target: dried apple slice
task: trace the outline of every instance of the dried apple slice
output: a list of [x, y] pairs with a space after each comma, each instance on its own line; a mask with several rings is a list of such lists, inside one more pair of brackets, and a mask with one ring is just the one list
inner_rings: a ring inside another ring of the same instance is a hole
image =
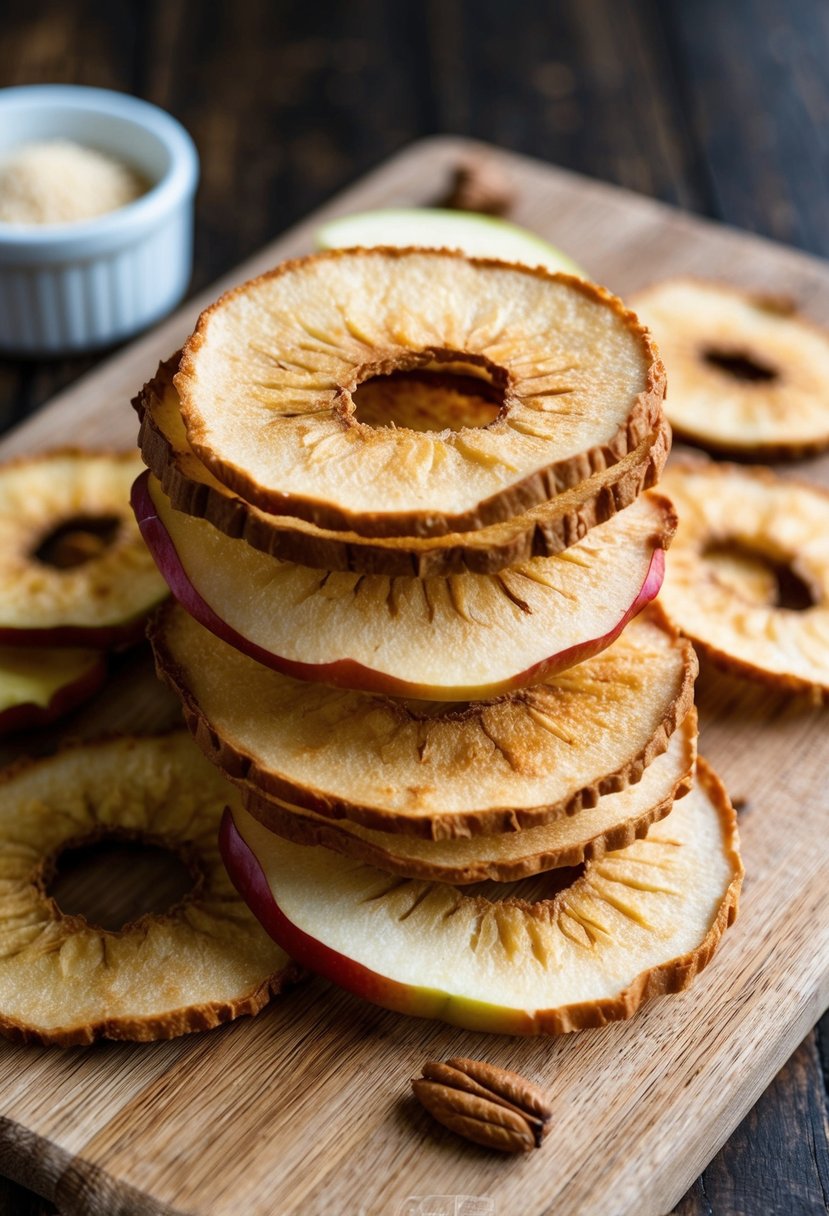
[[[141, 1040], [165, 1038], [204, 1029], [260, 1010], [297, 972], [283, 951], [272, 942], [232, 889], [218, 853], [216, 835], [223, 807], [237, 803], [235, 792], [202, 757], [184, 732], [152, 738], [120, 738], [68, 748], [48, 759], [23, 763], [0, 774], [0, 1031], [12, 1039], [66, 1046], [89, 1043], [98, 1038]], [[107, 836], [149, 841], [178, 851], [195, 876], [193, 892], [164, 915], [146, 915], [117, 932], [104, 930], [75, 915], [64, 915], [44, 890], [51, 866], [62, 850]]]
[[294, 680], [259, 664], [205, 630], [179, 606], [170, 603], [155, 616], [149, 630], [159, 673], [182, 698], [186, 719], [199, 744], [232, 778], [248, 778], [261, 792], [336, 818], [344, 817], [370, 827], [439, 839], [535, 826], [587, 805], [638, 780], [649, 762], [665, 750], [669, 737], [691, 709], [696, 662], [692, 647], [678, 638], [659, 612], [647, 608], [605, 652], [545, 682], [489, 702], [457, 703], [401, 701]]
[[[203, 314], [184, 349], [176, 378], [188, 439], [196, 453], [222, 483], [264, 510], [306, 518], [322, 527], [353, 530], [365, 536], [436, 535], [479, 528], [517, 515], [615, 464], [661, 424], [664, 371], [648, 334], [614, 296], [579, 279], [444, 251], [373, 249], [332, 251], [289, 262], [227, 294]], [[448, 411], [428, 433], [398, 425], [393, 413], [382, 426], [360, 422], [359, 389], [366, 381], [412, 371], [477, 378], [493, 392], [497, 408], [487, 425], [471, 426]]]
[[64, 715], [91, 697], [101, 686], [106, 676], [106, 662], [100, 651], [63, 648], [27, 648], [0, 646], [0, 734], [47, 725]]
[[533, 559], [496, 575], [464, 574], [428, 580], [314, 570], [301, 564], [280, 562], [221, 532], [207, 522], [174, 510], [155, 479], [144, 473], [133, 489], [133, 504], [142, 535], [174, 595], [192, 616], [221, 638], [263, 664], [300, 680], [319, 680], [337, 686], [407, 697], [454, 701], [489, 697], [538, 681], [577, 664], [611, 644], [628, 622], [658, 593], [664, 572], [664, 552], [676, 523], [668, 500], [646, 495], [557, 557]]
[[769, 460], [804, 455], [829, 447], [829, 333], [794, 313], [791, 305], [773, 297], [748, 293], [720, 283], [680, 278], [657, 284], [637, 294], [629, 301], [654, 334], [670, 375], [670, 394], [664, 409], [677, 435], [714, 451]]
[[696, 754], [697, 722], [695, 710], [691, 711], [680, 729], [671, 736], [667, 750], [645, 769], [640, 781], [618, 793], [602, 796], [596, 806], [541, 826], [511, 833], [437, 841], [373, 830], [345, 820], [335, 820], [264, 797], [249, 783], [241, 783], [243, 803], [248, 811], [268, 829], [298, 844], [325, 846], [403, 877], [462, 884], [485, 880], [512, 881], [553, 868], [575, 866], [627, 846], [646, 833], [651, 824], [669, 814], [675, 801], [690, 790]]
[[[397, 878], [324, 848], [295, 845], [272, 834], [246, 811], [228, 811], [222, 825], [221, 850], [232, 879], [268, 932], [303, 965], [362, 997], [400, 1012], [438, 1019], [470, 1029], [516, 1034], [559, 1033], [599, 1026], [630, 1016], [649, 998], [685, 989], [710, 959], [724, 930], [735, 918], [743, 870], [739, 854], [736, 818], [724, 788], [710, 769], [700, 761], [697, 785], [645, 838], [587, 865], [562, 886], [561, 871], [500, 891], [494, 883], [474, 892], [443, 884]], [[539, 898], [544, 881], [555, 893]]]
[[661, 484], [677, 506], [680, 523], [659, 601], [679, 629], [715, 662], [729, 670], [792, 691], [806, 691], [818, 699], [829, 697], [829, 494], [823, 489], [779, 478], [769, 470], [688, 460], [671, 465]]
[[21, 645], [109, 647], [142, 638], [147, 613], [167, 595], [167, 588], [141, 538], [129, 502], [130, 486], [142, 468], [138, 453], [113, 454], [67, 450], [14, 460], [0, 468], [0, 642]]
[[178, 355], [163, 364], [133, 402], [141, 420], [139, 443], [144, 459], [177, 510], [205, 518], [220, 530], [282, 560], [295, 561], [314, 568], [427, 578], [467, 572], [491, 574], [535, 556], [552, 556], [584, 536], [588, 530], [631, 504], [641, 491], [657, 484], [670, 447], [670, 431], [664, 421], [618, 462], [542, 504], [506, 522], [478, 530], [428, 539], [412, 537], [366, 539], [353, 532], [335, 532], [294, 517], [273, 515], [259, 510], [223, 486], [196, 457], [188, 442], [173, 381]]

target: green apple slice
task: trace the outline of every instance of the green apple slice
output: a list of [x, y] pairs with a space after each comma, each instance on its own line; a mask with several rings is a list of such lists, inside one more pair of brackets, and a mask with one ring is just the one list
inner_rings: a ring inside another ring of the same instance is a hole
[[245, 811], [226, 812], [220, 839], [221, 853], [234, 883], [264, 927], [294, 959], [359, 996], [400, 1012], [439, 1019], [469, 1029], [508, 1033], [563, 1033], [630, 1017], [648, 998], [685, 989], [710, 959], [724, 931], [735, 917], [742, 874], [735, 815], [726, 793], [714, 773], [701, 762], [696, 787], [641, 840], [587, 864], [561, 885], [561, 870], [545, 876], [546, 891], [496, 884], [476, 889], [402, 879], [322, 848], [296, 845], [272, 834]]
[[587, 278], [585, 272], [566, 254], [528, 230], [504, 220], [475, 213], [434, 208], [393, 208], [360, 213], [335, 219], [317, 230], [316, 240], [320, 249], [385, 246], [459, 250], [470, 256], [493, 258]]

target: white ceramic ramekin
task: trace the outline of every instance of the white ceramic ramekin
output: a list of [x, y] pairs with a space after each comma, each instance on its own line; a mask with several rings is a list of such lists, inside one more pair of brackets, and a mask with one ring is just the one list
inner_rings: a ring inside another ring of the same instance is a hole
[[156, 106], [124, 94], [79, 86], [47, 85], [0, 89], [0, 160], [21, 145], [40, 140], [69, 139], [126, 161], [154, 184], [146, 194], [124, 207], [87, 221], [57, 225], [21, 225], [0, 223], [0, 352], [37, 355], [77, 352], [103, 347], [132, 335], [166, 314], [179, 302], [188, 286], [192, 264], [193, 199], [198, 179], [198, 158], [192, 139], [177, 121]]

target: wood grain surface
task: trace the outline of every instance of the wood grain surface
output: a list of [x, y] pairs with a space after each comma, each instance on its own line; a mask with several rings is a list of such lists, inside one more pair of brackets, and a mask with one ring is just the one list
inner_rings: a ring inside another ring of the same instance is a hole
[[[502, 1214], [663, 1214], [676, 1203], [829, 1003], [829, 918], [826, 914], [828, 713], [739, 683], [705, 669], [699, 683], [703, 751], [720, 771], [734, 796], [747, 800], [741, 823], [747, 872], [742, 914], [710, 968], [686, 996], [658, 1001], [630, 1023], [555, 1040], [519, 1040], [473, 1034], [382, 1012], [313, 980], [257, 1018], [202, 1036], [149, 1046], [107, 1044], [82, 1053], [0, 1046], [0, 1172], [51, 1199], [67, 1216], [121, 1212], [385, 1214], [405, 1210], [406, 1197], [448, 1194], [487, 1197]], [[229, 277], [233, 281], [310, 244], [314, 227], [326, 215], [375, 205], [426, 201], [438, 194], [461, 154], [495, 156], [517, 187], [516, 219], [562, 245], [602, 281], [623, 294], [666, 272], [726, 273], [733, 282], [791, 292], [815, 318], [829, 318], [829, 270], [813, 259], [541, 164], [441, 138], [409, 149]], [[408, 1098], [408, 1079], [428, 1055], [479, 1055], [537, 1078], [554, 1094], [558, 1124], [545, 1149], [520, 1162], [495, 1159], [435, 1128]], [[125, 402], [137, 385], [193, 324], [199, 301], [93, 373], [5, 440], [3, 455], [62, 441], [131, 442], [135, 425]], [[174, 712], [136, 657], [96, 709], [82, 711], [69, 729], [88, 732], [102, 721], [144, 726]], [[811, 1046], [794, 1058], [799, 1109], [810, 1118]], [[742, 1206], [744, 1212], [812, 1212], [810, 1193], [794, 1179], [791, 1207]], [[829, 483], [829, 459], [798, 466], [800, 474]], [[802, 1152], [820, 1143], [816, 1125]], [[756, 1108], [755, 1132], [763, 1134], [762, 1107]], [[697, 1211], [691, 1194], [678, 1211]]]

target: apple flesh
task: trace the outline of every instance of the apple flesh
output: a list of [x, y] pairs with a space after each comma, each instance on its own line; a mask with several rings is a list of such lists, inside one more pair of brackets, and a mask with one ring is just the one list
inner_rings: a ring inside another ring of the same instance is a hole
[[692, 647], [676, 635], [658, 610], [646, 609], [607, 650], [569, 671], [526, 690], [489, 701], [461, 705], [405, 701], [293, 679], [267, 668], [213, 635], [174, 602], [158, 612], [148, 631], [158, 672], [184, 704], [187, 723], [202, 748], [231, 778], [248, 780], [260, 792], [332, 817], [345, 817], [371, 828], [439, 839], [535, 826], [594, 804], [597, 797], [638, 781], [647, 765], [659, 755], [691, 709], [697, 664]]
[[303, 931], [279, 907], [262, 866], [237, 825], [240, 813], [226, 808], [220, 828], [220, 849], [225, 866], [234, 885], [265, 930], [289, 956], [301, 965], [363, 999], [399, 1013], [438, 1020], [470, 1029], [510, 1034], [534, 1033], [533, 1017], [524, 1011], [511, 1011], [487, 1002], [458, 998], [445, 991], [401, 983], [343, 954]]
[[495, 575], [466, 574], [428, 580], [322, 571], [272, 558], [221, 532], [206, 521], [174, 510], [156, 479], [145, 472], [133, 486], [132, 503], [144, 539], [174, 595], [191, 616], [224, 641], [264, 665], [296, 679], [408, 698], [448, 701], [484, 699], [544, 680], [592, 657], [613, 643], [631, 619], [659, 593], [665, 569], [664, 551], [675, 521], [669, 503], [655, 495], [645, 495], [556, 557], [536, 558]]
[[61, 717], [91, 697], [101, 687], [106, 675], [106, 665], [103, 657], [98, 651], [44, 648], [27, 650], [17, 647], [0, 647], [0, 734], [45, 726]]
[[585, 273], [569, 256], [534, 233], [508, 221], [491, 216], [439, 208], [389, 208], [342, 217], [322, 226], [315, 235], [320, 249], [388, 246], [459, 250], [468, 255], [521, 263], [532, 267], [541, 266], [555, 273], [561, 272], [585, 278]]
[[643, 839], [567, 875], [565, 882], [550, 874], [551, 898], [522, 898], [522, 887], [481, 894], [438, 883], [404, 880], [319, 847], [296, 845], [274, 835], [241, 809], [226, 810], [220, 831], [220, 851], [233, 883], [263, 926], [294, 960], [359, 996], [399, 1012], [438, 1019], [471, 1029], [507, 1033], [559, 1033], [629, 1017], [647, 997], [683, 990], [709, 960], [724, 929], [735, 916], [742, 869], [737, 849], [736, 818], [720, 782], [701, 764], [696, 787]]

